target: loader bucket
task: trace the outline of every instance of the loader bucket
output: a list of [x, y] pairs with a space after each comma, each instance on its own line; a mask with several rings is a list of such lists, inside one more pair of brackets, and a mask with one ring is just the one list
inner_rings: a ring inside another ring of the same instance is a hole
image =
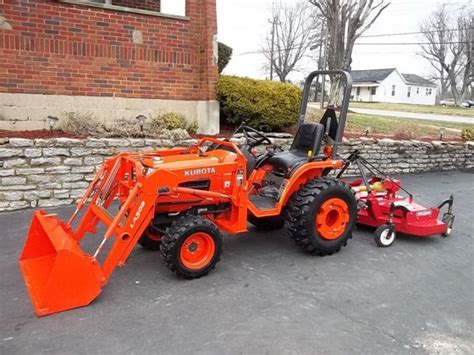
[[78, 242], [74, 240], [71, 230], [66, 223], [62, 222], [54, 215], [48, 215], [43, 211], [36, 211], [33, 217], [24, 247], [19, 260], [20, 268], [35, 311], [38, 316], [42, 316], [87, 305], [93, 301], [100, 293], [105, 280], [102, 270], [96, 259], [82, 251]]

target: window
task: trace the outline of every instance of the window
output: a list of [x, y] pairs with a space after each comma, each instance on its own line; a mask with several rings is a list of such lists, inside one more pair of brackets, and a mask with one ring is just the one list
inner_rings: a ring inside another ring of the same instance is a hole
[[370, 91], [371, 91], [371, 95], [376, 95], [376, 87], [372, 87]]
[[186, 0], [160, 0], [161, 4], [161, 12], [167, 14], [177, 15], [180, 16], [184, 16], [186, 15], [185, 11], [186, 5], [185, 6]]
[[356, 95], [359, 96], [360, 94], [360, 87], [357, 87]]
[[396, 86], [394, 85], [392, 85], [392, 90], [391, 95], [394, 96], [395, 96], [395, 94]]
[[113, 10], [159, 16], [186, 17], [186, 0], [58, 0], [62, 2], [71, 3], [88, 6], [105, 8]]
[[430, 96], [432, 93], [432, 89], [430, 88], [426, 88], [425, 96], [426, 94], [426, 96]]
[[408, 87], [407, 93], [407, 97], [410, 98], [411, 94], [411, 87]]
[[417, 87], [416, 94], [419, 94], [419, 87]]

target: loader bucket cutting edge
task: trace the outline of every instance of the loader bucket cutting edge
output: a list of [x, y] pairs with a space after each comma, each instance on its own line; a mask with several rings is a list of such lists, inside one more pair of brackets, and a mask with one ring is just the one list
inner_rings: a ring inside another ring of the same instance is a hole
[[43, 211], [36, 211], [33, 217], [24, 247], [19, 260], [20, 268], [35, 311], [38, 316], [42, 316], [87, 305], [93, 301], [100, 293], [105, 280], [102, 270], [96, 259], [82, 251], [78, 243], [74, 239], [71, 231], [65, 223], [60, 221], [56, 216], [48, 215]]

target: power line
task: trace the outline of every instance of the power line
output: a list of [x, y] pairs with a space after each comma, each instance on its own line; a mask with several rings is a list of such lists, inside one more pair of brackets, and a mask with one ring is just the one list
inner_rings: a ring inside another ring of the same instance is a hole
[[467, 44], [470, 42], [466, 41], [453, 41], [451, 42], [406, 42], [386, 43], [355, 43], [355, 45], [377, 45], [381, 46], [392, 45], [416, 45], [435, 44], [443, 45], [448, 44]]
[[408, 35], [421, 34], [428, 32], [428, 33], [445, 32], [457, 31], [459, 29], [447, 29], [443, 30], [438, 30], [426, 31], [422, 32], [420, 31], [414, 32], [394, 33], [379, 34], [369, 35], [363, 35], [359, 37], [361, 38], [366, 38], [381, 37], [400, 36]]
[[[401, 46], [410, 45], [418, 45], [437, 44], [441, 45], [452, 44], [467, 44], [470, 42], [466, 41], [453, 41], [451, 42], [408, 42], [386, 43], [355, 43], [356, 46], [359, 45], [365, 46], [364, 45], [370, 46], [379, 45], [377, 46], [397, 45]], [[235, 54], [236, 56], [256, 54], [261, 54], [270, 53], [270, 51], [266, 50], [253, 50], [255, 51], [250, 51], [241, 53], [237, 53]], [[281, 52], [287, 51], [290, 50], [297, 49], [296, 46], [295, 48], [279, 49], [274, 49], [274, 51]]]

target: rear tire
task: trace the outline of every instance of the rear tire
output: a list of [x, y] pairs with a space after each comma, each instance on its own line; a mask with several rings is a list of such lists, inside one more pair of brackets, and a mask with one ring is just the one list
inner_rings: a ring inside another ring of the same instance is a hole
[[184, 278], [190, 279], [202, 277], [212, 270], [220, 259], [222, 252], [222, 235], [215, 225], [208, 220], [198, 216], [192, 216], [188, 215], [175, 220], [167, 230], [162, 239], [160, 250], [167, 266], [171, 271]]
[[253, 215], [252, 213], [248, 212], [248, 221], [258, 229], [261, 230], [273, 230], [280, 229], [284, 226], [285, 222], [284, 212], [281, 215], [268, 217], [263, 217], [259, 218]]
[[337, 179], [329, 178], [319, 178], [310, 181], [301, 187], [292, 197], [288, 209], [286, 226], [291, 239], [304, 251], [322, 256], [338, 252], [352, 236], [357, 217], [357, 203], [353, 191], [343, 182]]

